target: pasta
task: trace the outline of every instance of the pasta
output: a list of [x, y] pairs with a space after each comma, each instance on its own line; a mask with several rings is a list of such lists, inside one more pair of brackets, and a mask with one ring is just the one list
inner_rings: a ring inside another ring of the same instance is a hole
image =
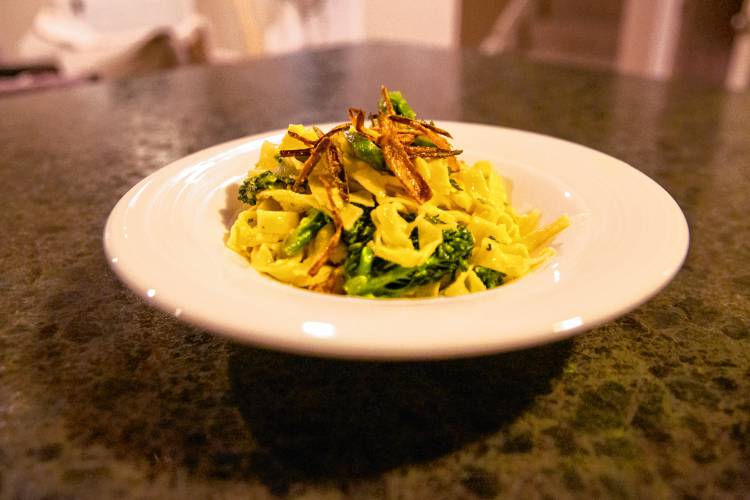
[[567, 215], [541, 228], [539, 211], [521, 214], [512, 208], [506, 183], [487, 161], [468, 165], [456, 157], [462, 152], [450, 149], [449, 133], [417, 118], [400, 93], [383, 89], [378, 115], [367, 128], [362, 110], [349, 109], [351, 121], [325, 133], [317, 128], [291, 124], [280, 145], [263, 144], [259, 161], [240, 188], [240, 199], [249, 204], [237, 217], [225, 242], [229, 248], [248, 259], [255, 269], [285, 283], [315, 291], [371, 297], [419, 297], [452, 296], [483, 291], [523, 277], [556, 253], [547, 243], [570, 224]]

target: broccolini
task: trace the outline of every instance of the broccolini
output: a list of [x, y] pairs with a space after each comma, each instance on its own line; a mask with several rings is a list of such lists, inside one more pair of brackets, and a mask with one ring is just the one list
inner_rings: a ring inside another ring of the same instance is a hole
[[506, 276], [505, 273], [488, 268], [480, 266], [475, 266], [474, 271], [477, 276], [480, 279], [487, 289], [490, 289], [502, 285]]
[[301, 220], [299, 224], [287, 237], [284, 242], [283, 251], [285, 255], [290, 257], [296, 255], [301, 252], [306, 245], [313, 239], [320, 229], [331, 221], [329, 217], [320, 211], [313, 209], [308, 215]]
[[264, 171], [258, 175], [247, 178], [239, 188], [238, 199], [243, 202], [252, 205], [257, 205], [257, 194], [263, 190], [272, 189], [284, 189], [288, 188], [294, 184], [294, 178], [287, 176], [278, 176], [269, 171]]
[[382, 151], [378, 146], [363, 135], [353, 130], [349, 130], [344, 133], [344, 135], [350, 145], [355, 156], [359, 159], [369, 164], [380, 171], [390, 172], [385, 163]]
[[[443, 240], [426, 262], [419, 266], [406, 268], [398, 265], [378, 266], [378, 257], [373, 258], [374, 262], [370, 264], [362, 263], [363, 259], [371, 259], [370, 253], [366, 251], [361, 252], [356, 275], [346, 280], [344, 288], [349, 295], [376, 297], [399, 297], [420, 286], [440, 281], [447, 276], [452, 276], [459, 272], [467, 269], [474, 242], [471, 232], [461, 225], [455, 229], [443, 230]], [[366, 271], [359, 275], [360, 269]]]
[[[399, 115], [412, 119], [416, 119], [416, 114], [403, 96], [400, 91], [389, 91], [388, 96], [393, 107], [394, 112]], [[380, 103], [380, 108], [383, 109], [386, 103], [381, 99]]]
[[[358, 274], [367, 274], [356, 271], [361, 266], [362, 254], [368, 242], [372, 239], [376, 229], [374, 224], [371, 219], [370, 213], [372, 209], [366, 207], [363, 213], [349, 230], [343, 232], [342, 239], [347, 248], [347, 257], [344, 264], [344, 276], [346, 280]], [[372, 259], [368, 258], [371, 266]], [[367, 256], [364, 260], [368, 260]]]

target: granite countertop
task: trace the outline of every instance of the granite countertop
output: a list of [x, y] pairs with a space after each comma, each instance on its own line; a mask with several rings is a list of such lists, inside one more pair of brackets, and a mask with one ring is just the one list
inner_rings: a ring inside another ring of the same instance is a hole
[[[191, 67], [137, 79], [90, 84], [0, 99], [0, 466], [0, 497], [16, 499], [119, 498], [493, 498], [750, 498], [750, 264], [750, 95], [682, 84], [663, 84], [597, 72], [529, 63], [522, 59], [371, 44], [216, 67]], [[665, 290], [627, 316], [568, 340], [523, 351], [465, 360], [396, 363], [325, 360], [262, 350], [216, 337], [154, 310], [119, 283], [104, 261], [101, 238], [106, 216], [119, 198], [137, 181], [173, 160], [216, 143], [298, 122], [336, 121], [350, 104], [370, 109], [381, 81], [404, 92], [423, 116], [487, 123], [532, 130], [584, 144], [627, 161], [660, 183], [682, 207], [691, 229], [691, 248], [683, 269]]]

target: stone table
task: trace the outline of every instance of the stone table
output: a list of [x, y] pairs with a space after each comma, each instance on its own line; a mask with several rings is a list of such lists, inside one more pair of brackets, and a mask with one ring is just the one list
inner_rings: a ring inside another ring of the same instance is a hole
[[[749, 498], [750, 479], [750, 94], [677, 83], [663, 84], [604, 73], [532, 63], [523, 59], [385, 45], [365, 45], [250, 61], [235, 65], [185, 68], [143, 77], [0, 98], [0, 497], [16, 499], [119, 498], [492, 498]], [[584, 144], [624, 160], [659, 182], [679, 203], [691, 227], [691, 247], [684, 268], [664, 291], [630, 314], [572, 339], [523, 351], [463, 360], [397, 363], [326, 360], [262, 350], [216, 337], [154, 310], [118, 282], [104, 259], [101, 237], [106, 217], [118, 199], [137, 181], [175, 159], [214, 144], [296, 122], [340, 121], [349, 105], [372, 109], [381, 82], [402, 90], [422, 116], [494, 124], [536, 131]]]

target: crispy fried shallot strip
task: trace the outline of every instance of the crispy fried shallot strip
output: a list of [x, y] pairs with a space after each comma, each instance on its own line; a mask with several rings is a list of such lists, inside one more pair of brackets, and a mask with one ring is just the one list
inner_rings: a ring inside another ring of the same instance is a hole
[[292, 131], [287, 131], [288, 135], [304, 143], [311, 147], [305, 148], [282, 150], [278, 151], [281, 157], [298, 156], [303, 156], [311, 154], [313, 147], [317, 145], [319, 141], [325, 137], [329, 137], [338, 132], [349, 128], [350, 124], [348, 123], [343, 123], [332, 128], [329, 132], [325, 133], [319, 128], [315, 126], [312, 127], [318, 138], [315, 142], [302, 136]]
[[411, 127], [425, 136], [429, 139], [438, 147], [442, 149], [450, 149], [450, 145], [447, 140], [442, 137], [435, 132], [431, 129], [425, 126], [421, 122], [413, 121], [410, 124], [410, 128]]
[[332, 145], [328, 147], [326, 152], [327, 156], [328, 172], [334, 187], [340, 191], [343, 201], [348, 201], [349, 195], [348, 183], [346, 177], [346, 173], [339, 159], [337, 148]]
[[452, 157], [461, 154], [463, 150], [445, 150], [433, 147], [415, 146], [406, 146], [405, 149], [407, 154], [411, 157], [436, 158], [443, 158]]
[[330, 145], [330, 140], [328, 137], [324, 137], [319, 140], [312, 150], [309, 157], [305, 162], [292, 187], [293, 191], [299, 192], [302, 184], [306, 181], [313, 169], [319, 161], [322, 155]]
[[403, 146], [393, 135], [389, 134], [382, 137], [380, 144], [385, 161], [389, 168], [404, 186], [412, 197], [421, 203], [427, 202], [432, 196], [432, 192], [430, 187], [418, 171]]
[[[383, 85], [381, 85], [381, 92], [384, 102], [386, 108], [384, 117], [387, 117], [395, 115], [395, 112], [390, 98], [388, 89]], [[380, 116], [379, 117], [379, 121], [381, 121]]]
[[348, 114], [352, 123], [357, 130], [364, 127], [365, 114], [363, 110], [357, 108], [350, 107], [348, 110]]
[[336, 229], [324, 251], [316, 262], [311, 267], [308, 272], [308, 276], [315, 276], [323, 266], [329, 259], [331, 254], [336, 247], [339, 243], [341, 237], [342, 231], [342, 225], [337, 225]]
[[387, 88], [382, 85], [381, 90], [383, 97], [385, 108], [379, 115], [378, 122], [381, 127], [378, 143], [382, 150], [386, 164], [407, 190], [408, 194], [421, 203], [428, 201], [432, 196], [431, 188], [417, 170], [414, 164], [407, 154], [403, 144], [399, 141], [395, 124], [388, 119], [389, 114], [393, 114], [393, 107], [389, 97]]
[[313, 148], [300, 148], [302, 149], [279, 150], [279, 157], [283, 157], [302, 156], [311, 154]]
[[293, 131], [289, 130], [288, 129], [287, 134], [287, 135], [303, 143], [308, 146], [314, 146], [316, 143], [316, 141], [308, 139], [297, 133]]
[[347, 129], [350, 127], [350, 123], [343, 123], [334, 127], [326, 133], [325, 132], [324, 137], [329, 137], [336, 133]]
[[436, 133], [447, 137], [452, 138], [452, 136], [449, 132], [434, 125], [428, 122], [420, 120], [416, 120], [412, 119], [399, 115], [393, 115], [388, 117], [389, 119], [396, 122], [408, 125], [414, 128], [425, 128], [430, 130]]
[[[420, 122], [415, 121], [410, 125], [412, 126], [423, 134], [439, 148], [443, 150], [451, 150], [451, 145], [445, 138], [439, 135], [431, 129], [425, 126]], [[456, 172], [460, 170], [459, 164], [454, 156], [448, 156], [448, 164], [452, 172]]]
[[405, 145], [411, 144], [417, 136], [417, 134], [399, 132], [398, 135], [398, 141]]
[[323, 253], [308, 271], [309, 276], [315, 276], [329, 259], [331, 254], [340, 242], [343, 225], [340, 214], [340, 209], [344, 202], [348, 200], [348, 185], [340, 177], [346, 174], [339, 159], [337, 149], [331, 142], [329, 136], [324, 135], [318, 142], [295, 182], [295, 186], [304, 182], [325, 151], [328, 170], [320, 178], [325, 187], [328, 200], [328, 204], [334, 219], [334, 224], [336, 229]]
[[365, 113], [363, 110], [356, 108], [349, 108], [348, 111], [350, 118], [352, 124], [358, 132], [366, 137], [370, 140], [373, 141], [377, 140], [377, 135], [373, 134], [373, 130], [367, 130], [365, 127]]

